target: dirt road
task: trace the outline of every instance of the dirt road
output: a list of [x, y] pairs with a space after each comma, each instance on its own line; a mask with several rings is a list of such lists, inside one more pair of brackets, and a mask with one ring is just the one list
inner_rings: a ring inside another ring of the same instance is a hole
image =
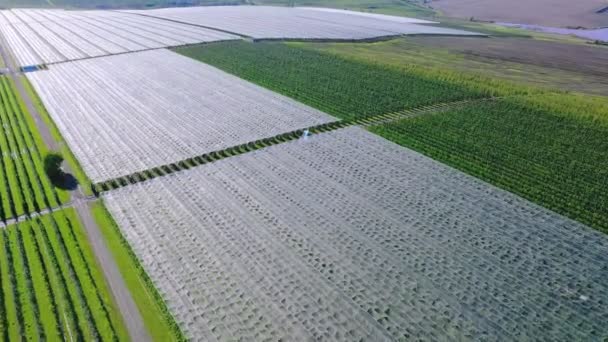
[[[116, 263], [104, 240], [99, 227], [93, 217], [89, 206], [90, 198], [83, 194], [82, 188], [78, 187], [70, 193], [72, 205], [76, 210], [86, 232], [90, 244], [107, 282], [114, 300], [120, 311], [131, 340], [136, 341], [151, 341], [140, 313], [124, 281]], [[34, 119], [45, 144], [52, 150], [59, 150], [62, 145], [53, 138], [49, 128], [43, 120], [32, 99], [27, 92], [14, 60], [4, 47], [8, 46], [0, 33], [0, 53], [9, 71], [8, 75], [14, 80], [18, 93], [24, 101], [29, 113]], [[69, 165], [64, 165], [66, 172], [74, 174]]]

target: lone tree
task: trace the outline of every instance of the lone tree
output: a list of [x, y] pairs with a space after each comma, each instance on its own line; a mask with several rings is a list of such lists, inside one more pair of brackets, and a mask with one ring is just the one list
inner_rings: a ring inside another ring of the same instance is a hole
[[46, 155], [44, 161], [44, 165], [45, 171], [47, 175], [54, 184], [60, 184], [63, 182], [65, 174], [61, 167], [61, 165], [64, 159], [60, 153], [53, 152]]

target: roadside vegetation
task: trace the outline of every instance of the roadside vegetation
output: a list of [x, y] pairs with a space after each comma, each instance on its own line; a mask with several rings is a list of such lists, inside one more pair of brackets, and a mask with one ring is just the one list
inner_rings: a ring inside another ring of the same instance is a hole
[[0, 122], [2, 129], [0, 136], [0, 150], [2, 158], [2, 166], [0, 170], [0, 219], [4, 221], [10, 218], [41, 211], [47, 208], [53, 208], [68, 201], [69, 197], [68, 193], [54, 187], [45, 173], [43, 159], [47, 151], [45, 146], [23, 104], [13, 90], [12, 84], [6, 77], [0, 77]]
[[[608, 145], [605, 138], [608, 134], [608, 100], [602, 97], [570, 93], [549, 88], [537, 88], [481, 75], [469, 75], [440, 62], [428, 67], [423, 60], [408, 59], [405, 49], [403, 58], [407, 63], [373, 54], [374, 44], [357, 44], [371, 52], [367, 55], [340, 49], [340, 44], [304, 43], [260, 43], [233, 42], [178, 49], [179, 52], [296, 99], [343, 119], [372, 116], [424, 105], [443, 103], [463, 99], [494, 98], [494, 101], [476, 101], [434, 114], [427, 114], [370, 128], [374, 132], [555, 211], [608, 233], [608, 196], [605, 192], [608, 178]], [[343, 44], [352, 47], [356, 44]]]
[[73, 209], [65, 209], [48, 215], [40, 216], [0, 230], [0, 275], [2, 302], [0, 309], [0, 335], [4, 341], [35, 340], [56, 341], [60, 340], [87, 341], [96, 340], [107, 341], [124, 340], [128, 339], [121, 317], [113, 302], [76, 215]]
[[60, 182], [64, 175], [63, 169], [62, 171], [61, 166], [64, 159], [60, 154], [56, 153], [50, 153], [45, 156], [44, 161], [45, 172], [49, 178], [54, 183]]
[[124, 238], [119, 228], [112, 217], [106, 209], [103, 202], [98, 201], [93, 204], [91, 209], [94, 217], [104, 236], [107, 245], [110, 249], [133, 298], [142, 316], [149, 333], [154, 341], [184, 341], [186, 340], [162, 298], [154, 285], [139, 262], [128, 243]]

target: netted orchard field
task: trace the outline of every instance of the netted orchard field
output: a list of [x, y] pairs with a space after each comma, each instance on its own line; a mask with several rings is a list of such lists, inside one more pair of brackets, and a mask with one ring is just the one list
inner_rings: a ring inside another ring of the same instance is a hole
[[187, 47], [176, 49], [179, 53], [215, 66], [240, 77], [319, 109], [343, 119], [351, 119], [392, 112], [423, 105], [484, 97], [487, 93], [466, 88], [460, 84], [440, 79], [425, 76], [418, 73], [397, 70], [374, 64], [352, 61], [328, 54], [296, 47], [281, 43], [249, 43], [240, 41], [222, 43], [206, 46]]
[[4, 77], [0, 77], [0, 122], [2, 129], [0, 136], [0, 150], [1, 154], [0, 173], [0, 220], [4, 221], [9, 218], [20, 216], [27, 213], [38, 212], [50, 207], [57, 207], [59, 203], [67, 201], [68, 195], [65, 191], [57, 189], [53, 186], [44, 171], [43, 160], [46, 151], [46, 147], [39, 134], [32, 119], [23, 104], [14, 91], [12, 82]]
[[324, 50], [321, 44], [303, 44], [227, 42], [211, 46], [179, 48], [178, 52], [210, 64], [341, 118], [350, 119], [398, 111], [416, 106], [485, 97], [498, 97], [502, 100], [480, 102], [437, 114], [385, 125], [371, 130], [396, 142], [415, 149], [500, 187], [603, 231], [608, 231], [608, 198], [604, 190], [608, 185], [608, 156], [606, 152], [607, 102], [602, 99], [525, 87], [494, 79], [473, 77], [452, 70], [448, 67], [427, 67], [418, 63], [399, 68], [389, 66], [389, 60], [374, 62], [374, 57], [357, 59], [339, 49], [345, 44], [333, 44]]
[[242, 6], [209, 6], [205, 7], [169, 8], [150, 10], [135, 10], [126, 12], [140, 14], [208, 27], [236, 33], [257, 39], [320, 39], [355, 40], [409, 34], [475, 35], [475, 33], [454, 29], [425, 25], [435, 23], [429, 21], [411, 18], [338, 10], [303, 7]]
[[372, 131], [400, 144], [414, 149], [491, 183], [600, 230], [608, 234], [608, 146], [608, 118], [603, 104], [587, 101], [577, 102], [575, 97], [563, 95], [545, 95], [534, 99], [514, 98], [465, 106], [434, 115], [429, 115], [387, 124], [372, 129]]
[[469, 339], [523, 340], [541, 337], [551, 340], [594, 340], [606, 335], [608, 284], [608, 238], [603, 234], [533, 204], [359, 128], [348, 128], [266, 148], [103, 194], [105, 203], [186, 334], [196, 340], [282, 339], [306, 340]]
[[0, 30], [16, 58], [19, 65], [25, 66], [60, 62], [163, 47], [235, 39], [240, 37], [226, 33], [194, 26], [147, 17], [107, 11], [75, 11], [28, 9], [0, 10]]
[[0, 335], [4, 341], [37, 340], [57, 341], [61, 340], [88, 341], [96, 340], [105, 341], [124, 340], [128, 338], [119, 314], [116, 309], [76, 215], [73, 209], [67, 209], [44, 216], [40, 216], [0, 230], [0, 276], [2, 303], [0, 307]]
[[48, 70], [27, 74], [32, 83], [68, 144], [93, 182], [99, 182], [214, 151], [318, 124], [335, 121], [332, 117], [312, 108], [221, 71], [215, 68], [167, 50], [154, 50], [134, 54], [114, 56], [55, 65]]

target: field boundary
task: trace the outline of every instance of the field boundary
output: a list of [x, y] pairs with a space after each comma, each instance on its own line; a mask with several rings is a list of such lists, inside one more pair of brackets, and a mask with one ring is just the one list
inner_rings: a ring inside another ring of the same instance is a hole
[[[114, 308], [119, 317], [112, 323], [111, 332], [116, 335], [116, 329], [123, 330], [131, 340], [144, 341], [149, 341], [150, 337], [145, 327], [139, 311], [133, 301], [132, 297], [119, 273], [115, 260], [110, 255], [107, 247], [103, 241], [97, 238], [101, 234], [89, 211], [88, 201], [95, 198], [88, 195], [88, 187], [83, 187], [81, 183], [77, 189], [69, 193], [70, 205], [61, 208], [74, 213], [73, 219], [81, 226], [86, 244], [85, 248], [92, 254], [84, 261], [86, 268], [93, 261], [97, 266], [100, 278], [105, 281], [97, 285], [106, 288], [109, 297], [102, 300], [102, 305]], [[23, 101], [21, 104], [28, 112], [23, 114], [30, 117], [44, 144], [47, 149], [65, 148], [68, 153], [66, 158], [68, 162], [65, 166], [67, 172], [74, 174], [78, 179], [80, 174], [87, 178], [80, 170], [78, 162], [72, 157], [72, 152], [66, 144], [62, 144], [63, 138], [57, 130], [56, 137], [53, 132], [54, 122], [45, 120], [45, 116], [50, 119], [44, 106], [40, 112], [37, 104], [42, 104], [37, 94], [30, 85], [28, 80], [19, 73], [11, 52], [0, 47], [0, 52], [3, 57], [8, 56], [7, 66], [10, 72], [10, 78], [17, 87], [15, 96]], [[32, 222], [38, 218], [48, 217], [48, 215], [40, 215], [41, 210], [34, 210], [39, 213], [35, 215], [29, 209], [24, 220], [16, 223], [27, 222]], [[48, 214], [53, 215], [64, 210], [54, 210], [50, 207]], [[0, 33], [0, 40], [4, 42], [4, 36]], [[102, 311], [107, 315], [106, 308]]]
[[196, 156], [112, 179], [92, 184], [91, 189], [94, 195], [98, 196], [102, 193], [182, 171], [202, 165], [212, 163], [227, 158], [251, 152], [275, 145], [296, 140], [309, 135], [325, 133], [352, 126], [370, 127], [404, 119], [413, 118], [422, 115], [440, 112], [474, 103], [493, 101], [499, 98], [489, 97], [478, 99], [453, 101], [406, 109], [398, 111], [349, 120], [340, 120], [300, 129], [230, 147]]
[[224, 33], [229, 34], [246, 39], [253, 38], [246, 35], [241, 34], [208, 26], [186, 22], [174, 19], [146, 14], [130, 12], [126, 12], [121, 10], [108, 10], [111, 12], [116, 12], [118, 13], [132, 15], [146, 17], [182, 24], [191, 26], [198, 27], [210, 30]]

